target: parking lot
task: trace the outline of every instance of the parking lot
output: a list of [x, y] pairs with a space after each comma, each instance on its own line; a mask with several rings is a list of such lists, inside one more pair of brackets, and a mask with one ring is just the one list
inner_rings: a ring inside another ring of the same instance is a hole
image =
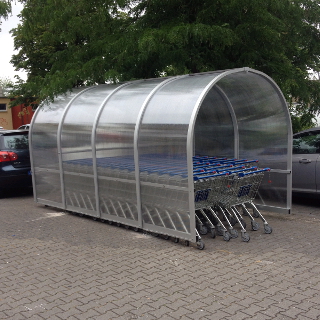
[[9, 195], [1, 199], [0, 236], [0, 319], [93, 319], [97, 320], [118, 319], [273, 319], [320, 319], [319, 295], [320, 285], [320, 203], [314, 201], [295, 199], [291, 215], [264, 213], [273, 230], [273, 234], [264, 234], [262, 230], [250, 231], [251, 242], [242, 242], [240, 237], [225, 243], [220, 236], [212, 240], [209, 235], [203, 236], [206, 248], [202, 251], [193, 246], [188, 247], [182, 244], [86, 218], [34, 203], [31, 193]]

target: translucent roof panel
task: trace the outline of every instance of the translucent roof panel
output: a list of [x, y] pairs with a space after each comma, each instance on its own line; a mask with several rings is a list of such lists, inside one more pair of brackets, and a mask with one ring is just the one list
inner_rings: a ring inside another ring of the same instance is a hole
[[63, 113], [69, 103], [82, 89], [76, 89], [72, 92], [65, 96], [61, 96], [55, 99], [53, 103], [39, 107], [33, 117], [30, 139], [30, 145], [32, 148], [30, 155], [32, 159], [34, 186], [34, 192], [39, 198], [58, 203], [62, 206], [62, 199], [60, 175], [58, 147], [58, 127], [62, 119]]
[[273, 171], [267, 175], [261, 184], [256, 202], [264, 207], [289, 209], [291, 204], [291, 186], [290, 182], [292, 133], [290, 117], [285, 100], [281, 92], [274, 82], [267, 76], [257, 71], [249, 69], [227, 71], [223, 76], [216, 79], [212, 82], [212, 86], [205, 95], [197, 114], [194, 133], [194, 146], [195, 154], [214, 156], [234, 157], [240, 159], [258, 160], [258, 167], [270, 167]]
[[61, 149], [62, 163], [64, 178], [64, 191], [66, 204], [68, 209], [79, 208], [85, 213], [92, 211], [97, 213], [95, 189], [94, 167], [93, 160], [94, 155], [92, 145], [92, 133], [97, 113], [106, 98], [116, 87], [111, 85], [103, 85], [92, 87], [78, 95], [77, 99], [71, 102], [67, 111], [64, 116], [61, 131]]
[[145, 100], [150, 93], [163, 79], [157, 79], [145, 81], [137, 81], [123, 85], [118, 91], [114, 92], [106, 102], [98, 119], [95, 144], [96, 149], [99, 195], [101, 206], [101, 213], [102, 217], [112, 219], [116, 217], [119, 219], [131, 220], [131, 224], [138, 220], [136, 182], [135, 159], [135, 146], [134, 141], [136, 125], [140, 111]]
[[215, 85], [207, 94], [204, 99], [197, 115], [194, 136], [194, 141], [195, 155], [202, 155], [224, 157], [235, 157], [235, 130], [232, 115], [233, 110], [229, 100], [223, 92]]
[[[265, 78], [259, 74], [248, 72], [230, 74], [221, 80], [216, 84], [225, 94], [228, 98], [231, 104], [236, 116], [239, 133], [239, 157], [251, 157], [251, 154], [258, 157], [262, 166], [267, 162], [269, 166], [278, 168], [286, 169], [287, 165], [288, 131], [287, 125], [288, 119], [288, 115], [286, 111], [287, 107], [283, 98], [275, 89], [274, 85]], [[269, 158], [272, 153], [273, 159]]]
[[[138, 148], [141, 179], [141, 189], [142, 215], [143, 221], [147, 224], [155, 225], [161, 228], [171, 229], [183, 233], [191, 233], [189, 205], [187, 145], [189, 126], [197, 102], [203, 90], [218, 74], [211, 74], [180, 77], [175, 78], [168, 82], [157, 90], [150, 100], [145, 110], [140, 127]], [[148, 174], [148, 163], [153, 163], [154, 180], [152, 185], [144, 183]], [[156, 180], [160, 173], [168, 171], [173, 173], [163, 179], [160, 185]], [[171, 218], [168, 220], [168, 212]]]

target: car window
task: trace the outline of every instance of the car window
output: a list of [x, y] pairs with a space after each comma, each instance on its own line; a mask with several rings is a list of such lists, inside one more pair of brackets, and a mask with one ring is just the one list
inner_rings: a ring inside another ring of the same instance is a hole
[[28, 149], [28, 135], [9, 135], [7, 136], [3, 136], [4, 140], [4, 145], [6, 149], [16, 149], [14, 150]]
[[311, 133], [304, 133], [293, 137], [293, 154], [313, 154], [320, 153], [320, 132], [313, 132]]

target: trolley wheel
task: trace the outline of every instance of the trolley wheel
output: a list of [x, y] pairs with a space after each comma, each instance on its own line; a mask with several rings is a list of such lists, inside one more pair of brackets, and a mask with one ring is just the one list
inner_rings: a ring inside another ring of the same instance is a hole
[[272, 227], [268, 225], [264, 225], [264, 232], [267, 234], [271, 234], [272, 232]]
[[162, 238], [166, 240], [167, 240], [171, 237], [167, 235], [163, 235]]
[[174, 238], [174, 243], [179, 243], [179, 238]]
[[121, 223], [117, 222], [116, 221], [116, 226], [120, 227], [121, 225]]
[[205, 245], [203, 241], [201, 240], [200, 239], [197, 243], [197, 247], [199, 250], [203, 250], [205, 247]]
[[238, 236], [238, 231], [236, 229], [232, 229], [228, 231], [230, 231], [231, 238], [237, 238]]
[[224, 228], [221, 226], [216, 226], [217, 233], [219, 236], [223, 236], [224, 234]]
[[92, 218], [95, 222], [97, 219], [97, 217], [92, 217]]
[[204, 225], [200, 225], [199, 228], [199, 233], [202, 235], [206, 235], [208, 232], [208, 228]]
[[211, 237], [214, 238], [216, 237], [216, 233], [215, 228], [211, 228]]
[[124, 224], [125, 229], [129, 229], [130, 227], [131, 226], [125, 225]]
[[185, 240], [185, 246], [189, 246], [190, 244], [188, 240]]
[[112, 221], [108, 221], [108, 224], [111, 225], [114, 223]]
[[257, 231], [260, 227], [258, 222], [254, 221], [251, 221], [251, 227], [253, 231]]
[[159, 237], [159, 234], [157, 233], [150, 233], [155, 237]]
[[139, 230], [139, 228], [137, 227], [133, 227], [133, 231], [138, 232]]
[[227, 232], [225, 232], [223, 236], [223, 240], [225, 241], [229, 241], [231, 237], [229, 233]]
[[83, 217], [85, 215], [82, 213], [78, 213], [79, 217]]
[[259, 213], [255, 210], [254, 209], [252, 216], [255, 218], [259, 218], [260, 217]]
[[245, 233], [242, 233], [242, 241], [247, 242], [251, 241], [250, 240], [250, 238], [249, 234]]

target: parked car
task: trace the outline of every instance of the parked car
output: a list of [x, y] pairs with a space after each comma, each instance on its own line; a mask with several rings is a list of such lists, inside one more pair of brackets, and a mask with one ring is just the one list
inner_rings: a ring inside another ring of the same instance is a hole
[[0, 133], [0, 193], [5, 190], [15, 188], [15, 189], [29, 187], [32, 185], [31, 169], [28, 138], [28, 130], [1, 130]]
[[29, 130], [30, 126], [30, 124], [26, 124], [21, 126], [17, 129], [20, 130]]
[[301, 193], [313, 195], [320, 194], [320, 126], [297, 133], [293, 135], [293, 153], [292, 176], [292, 191], [296, 193]]

